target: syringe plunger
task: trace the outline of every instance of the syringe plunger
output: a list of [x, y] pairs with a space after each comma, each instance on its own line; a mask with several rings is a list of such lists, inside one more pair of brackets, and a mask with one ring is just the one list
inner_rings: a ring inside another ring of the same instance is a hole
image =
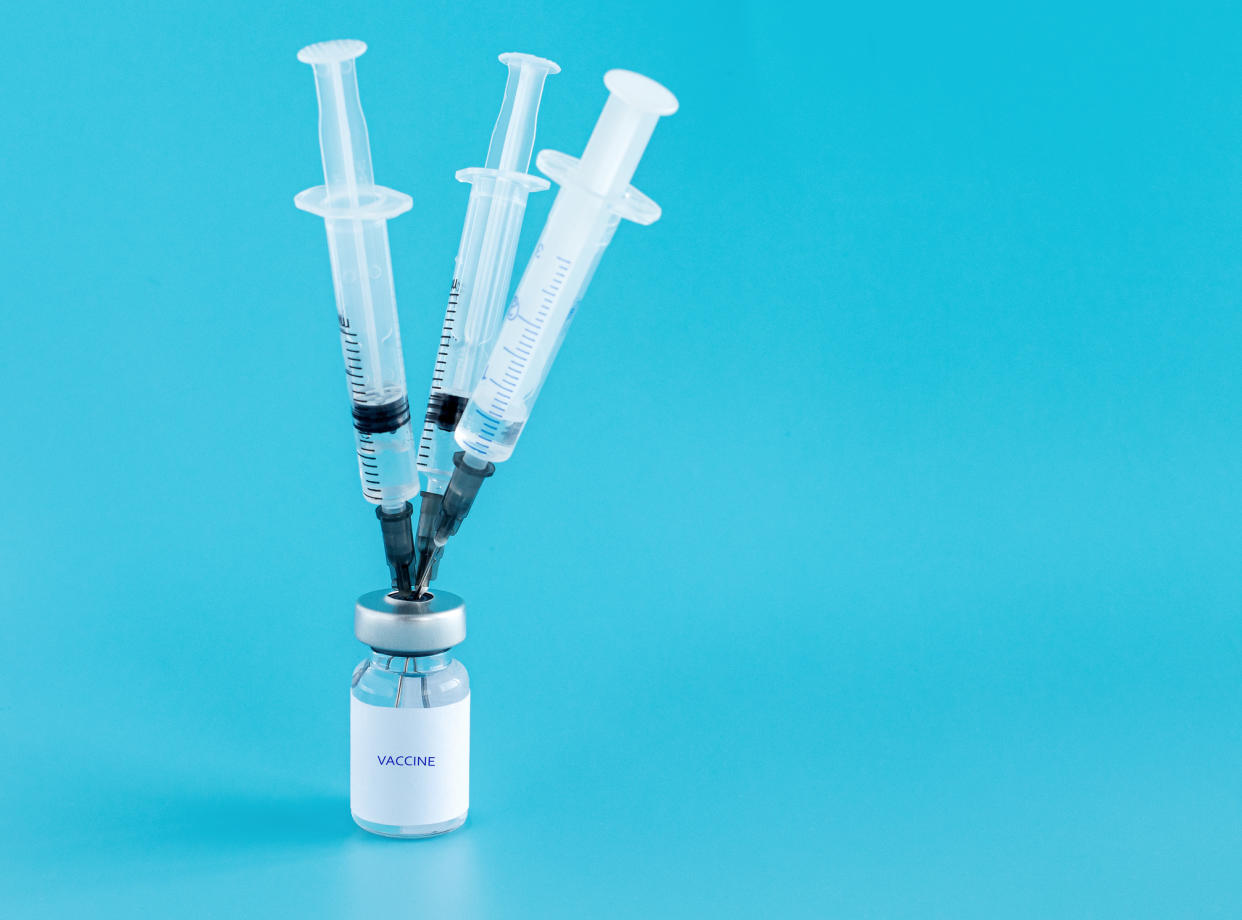
[[509, 68], [505, 94], [501, 110], [493, 128], [485, 168], [508, 172], [525, 173], [528, 168], [534, 144], [537, 114], [546, 77], [559, 72], [560, 68], [555, 62], [529, 54], [509, 52], [499, 56], [499, 60]]
[[368, 132], [360, 103], [354, 59], [366, 51], [365, 43], [355, 40], [335, 40], [311, 45], [299, 50], [298, 59], [313, 67], [319, 106], [319, 135], [326, 187], [330, 197], [374, 184]]
[[611, 70], [603, 77], [610, 94], [581, 157], [576, 181], [603, 198], [612, 198], [624, 192], [630, 182], [660, 117], [673, 114], [679, 106], [675, 96], [656, 81], [631, 71]]

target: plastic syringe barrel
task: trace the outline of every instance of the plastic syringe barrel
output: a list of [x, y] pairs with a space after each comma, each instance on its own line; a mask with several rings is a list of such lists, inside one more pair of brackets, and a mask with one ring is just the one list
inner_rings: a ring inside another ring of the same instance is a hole
[[546, 76], [560, 72], [556, 63], [529, 54], [505, 53], [498, 59], [509, 68], [504, 99], [494, 126], [485, 167], [460, 170], [455, 177], [472, 186], [458, 252], [418, 450], [418, 467], [424, 478], [424, 494], [443, 494], [453, 471], [452, 454], [458, 449], [452, 434], [494, 344], [506, 302], [528, 194], [550, 187], [547, 180], [526, 174], [533, 147], [538, 110]]
[[319, 103], [319, 134], [325, 184], [299, 193], [294, 204], [325, 219], [343, 354], [352, 409], [360, 477], [365, 498], [393, 515], [419, 491], [386, 221], [410, 208], [409, 196], [374, 184], [368, 135], [358, 93], [354, 60], [367, 49], [362, 41], [338, 40], [308, 46], [299, 52], [298, 59], [313, 66]]
[[659, 117], [675, 112], [678, 104], [672, 93], [654, 81], [633, 72], [614, 70], [604, 76], [610, 95], [581, 160], [545, 149], [538, 157], [538, 167], [561, 186], [534, 253], [522, 277], [485, 370], [453, 435], [463, 451], [454, 456], [455, 467], [431, 535], [431, 554], [421, 550], [416, 591], [426, 585], [443, 545], [459, 528], [482, 483], [494, 470], [494, 464], [510, 457], [578, 303], [621, 217], [646, 225], [659, 218], [660, 208], [628, 184]]
[[486, 368], [455, 431], [456, 442], [478, 464], [504, 461], [510, 456], [589, 281], [621, 217], [646, 225], [659, 218], [660, 208], [628, 184], [660, 117], [676, 112], [677, 102], [672, 93], [651, 79], [629, 71], [612, 70], [604, 76], [610, 95], [580, 160], [551, 150], [539, 153], [538, 167], [561, 186], [534, 253], [519, 283]]

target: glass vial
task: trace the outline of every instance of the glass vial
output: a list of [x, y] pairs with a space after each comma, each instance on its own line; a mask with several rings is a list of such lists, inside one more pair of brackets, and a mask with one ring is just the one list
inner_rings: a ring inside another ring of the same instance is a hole
[[383, 836], [407, 838], [428, 837], [452, 831], [464, 824], [469, 808], [469, 681], [466, 668], [441, 646], [458, 634], [445, 635], [461, 617], [460, 634], [464, 639], [464, 608], [456, 597], [442, 595], [441, 603], [404, 601], [376, 592], [359, 599], [354, 628], [364, 642], [386, 629], [385, 639], [415, 639], [401, 644], [421, 646], [430, 638], [438, 640], [441, 650], [400, 652], [373, 650], [354, 670], [350, 706], [351, 745], [350, 796], [352, 817], [361, 828]]

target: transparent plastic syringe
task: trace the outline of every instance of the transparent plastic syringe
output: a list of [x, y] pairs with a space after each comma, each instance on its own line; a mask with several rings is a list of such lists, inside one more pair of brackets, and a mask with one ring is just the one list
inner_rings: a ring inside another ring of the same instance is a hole
[[534, 143], [536, 121], [546, 76], [560, 72], [557, 63], [524, 53], [505, 53], [498, 59], [509, 68], [504, 100], [494, 127], [484, 167], [459, 170], [457, 180], [472, 185], [437, 354], [418, 452], [418, 468], [424, 480], [419, 519], [417, 547], [420, 553], [429, 549], [430, 529], [453, 471], [454, 430], [485, 365], [497, 335], [505, 307], [528, 195], [549, 188], [549, 181], [527, 174]]
[[365, 498], [377, 507], [395, 588], [410, 590], [410, 567], [414, 561], [410, 500], [419, 489], [387, 232], [387, 220], [411, 208], [410, 196], [374, 184], [369, 139], [358, 93], [355, 59], [367, 49], [362, 41], [340, 40], [312, 44], [298, 51], [298, 59], [313, 67], [319, 106], [319, 134], [325, 184], [297, 194], [295, 206], [324, 218], [327, 235], [341, 338], [356, 437], [359, 471]]
[[584, 291], [621, 218], [648, 225], [660, 217], [660, 207], [629, 184], [659, 118], [674, 113], [679, 105], [673, 94], [657, 82], [631, 71], [611, 70], [603, 78], [610, 94], [581, 159], [545, 149], [537, 156], [537, 167], [561, 186], [533, 254], [518, 285], [485, 370], [455, 430], [455, 440], [462, 449], [455, 457], [455, 468], [431, 532], [435, 550], [420, 557], [415, 593], [419, 595], [428, 583], [435, 560], [465, 518], [484, 479], [494, 473], [494, 464], [510, 458]]

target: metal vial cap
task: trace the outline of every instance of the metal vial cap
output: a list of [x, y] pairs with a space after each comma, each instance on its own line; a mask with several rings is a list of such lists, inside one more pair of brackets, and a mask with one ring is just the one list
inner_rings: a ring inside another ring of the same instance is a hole
[[466, 636], [465, 605], [461, 598], [449, 592], [438, 590], [418, 601], [398, 598], [391, 595], [389, 588], [366, 593], [358, 599], [355, 609], [355, 635], [361, 641], [379, 651], [415, 654], [429, 654], [446, 650], [462, 642]]

